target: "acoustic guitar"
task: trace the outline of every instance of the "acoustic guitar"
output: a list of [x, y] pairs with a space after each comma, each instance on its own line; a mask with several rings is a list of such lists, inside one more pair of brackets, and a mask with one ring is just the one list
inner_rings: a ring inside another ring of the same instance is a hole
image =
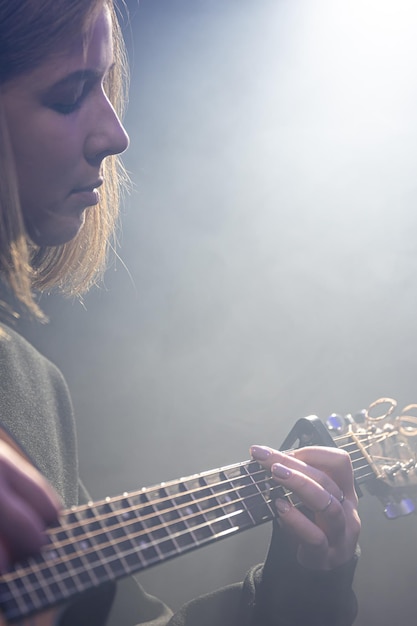
[[[18, 563], [0, 579], [0, 626], [12, 625], [51, 626], [58, 622], [62, 608], [80, 593], [109, 581], [117, 580], [216, 541], [272, 520], [276, 516], [272, 503], [276, 497], [285, 497], [295, 506], [300, 505], [294, 494], [273, 484], [268, 474], [253, 459], [242, 462], [80, 506], [73, 507], [62, 514], [58, 525], [48, 529], [49, 542], [40, 553]], [[326, 426], [315, 416], [299, 419], [280, 448], [288, 450], [307, 445], [334, 445], [347, 451], [351, 458], [359, 496], [363, 484], [383, 501], [385, 513], [390, 519], [413, 512], [414, 506], [406, 490], [416, 484], [416, 459], [413, 442], [417, 434], [417, 418], [410, 413], [417, 405], [408, 405], [394, 418], [396, 401], [382, 397], [354, 416], [330, 415]]]

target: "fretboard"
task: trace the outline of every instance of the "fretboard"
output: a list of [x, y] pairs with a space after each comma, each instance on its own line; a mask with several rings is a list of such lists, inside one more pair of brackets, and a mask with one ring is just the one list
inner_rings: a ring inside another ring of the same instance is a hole
[[[0, 578], [0, 607], [7, 621], [17, 620], [65, 601], [77, 594], [107, 581], [119, 579], [220, 539], [272, 520], [275, 515], [271, 501], [278, 496], [289, 498], [297, 505], [293, 494], [279, 487], [273, 486], [267, 473], [254, 460], [240, 463], [125, 494], [68, 510], [62, 514], [59, 525], [48, 530], [50, 542], [41, 553], [17, 564], [12, 571]], [[351, 456], [356, 478], [360, 482], [365, 481], [372, 472], [357, 445], [346, 437], [345, 447]]]

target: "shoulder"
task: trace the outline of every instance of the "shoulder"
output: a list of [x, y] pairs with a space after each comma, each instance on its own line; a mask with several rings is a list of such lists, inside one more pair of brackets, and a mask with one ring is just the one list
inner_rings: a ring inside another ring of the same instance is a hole
[[77, 502], [77, 462], [75, 424], [71, 399], [65, 380], [59, 369], [20, 334], [5, 324], [0, 323], [0, 427], [8, 434], [31, 461], [55, 487], [67, 504]]
[[66, 383], [59, 369], [48, 359], [43, 355], [19, 333], [5, 324], [0, 323], [0, 380], [3, 387], [5, 379], [16, 385], [24, 383], [29, 384], [34, 384], [48, 381], [50, 385], [66, 388]]

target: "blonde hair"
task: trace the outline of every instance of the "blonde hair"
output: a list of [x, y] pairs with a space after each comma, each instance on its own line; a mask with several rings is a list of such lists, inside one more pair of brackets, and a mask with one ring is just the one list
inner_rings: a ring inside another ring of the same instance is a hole
[[114, 64], [106, 80], [107, 94], [118, 115], [123, 115], [126, 98], [128, 71], [124, 43], [113, 0], [12, 0], [0, 0], [0, 245], [0, 274], [8, 283], [19, 301], [33, 314], [42, 320], [43, 315], [36, 302], [33, 290], [46, 291], [57, 289], [68, 295], [80, 295], [89, 289], [101, 276], [106, 264], [109, 249], [113, 247], [117, 220], [121, 186], [127, 180], [118, 156], [108, 156], [102, 164], [104, 183], [100, 191], [100, 203], [86, 212], [84, 225], [75, 238], [67, 243], [54, 247], [38, 247], [28, 239], [20, 206], [17, 179], [9, 134], [1, 101], [1, 84], [14, 77], [30, 70], [49, 56], [60, 43], [81, 32], [86, 32], [91, 21], [101, 7], [107, 6], [110, 11], [113, 25]]

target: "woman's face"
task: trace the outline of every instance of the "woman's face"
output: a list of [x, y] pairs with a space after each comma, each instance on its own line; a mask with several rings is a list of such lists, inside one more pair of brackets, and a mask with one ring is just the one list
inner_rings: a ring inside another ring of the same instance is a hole
[[4, 86], [2, 96], [16, 164], [21, 204], [27, 230], [30, 237], [36, 244], [55, 246], [71, 240], [83, 226], [85, 208], [97, 204], [99, 197], [98, 187], [102, 184], [101, 165], [106, 156], [123, 152], [128, 147], [128, 137], [105, 93], [103, 82], [113, 63], [112, 28], [109, 12], [104, 7], [94, 22], [87, 46], [81, 37], [47, 60], [31, 72], [13, 79]]

